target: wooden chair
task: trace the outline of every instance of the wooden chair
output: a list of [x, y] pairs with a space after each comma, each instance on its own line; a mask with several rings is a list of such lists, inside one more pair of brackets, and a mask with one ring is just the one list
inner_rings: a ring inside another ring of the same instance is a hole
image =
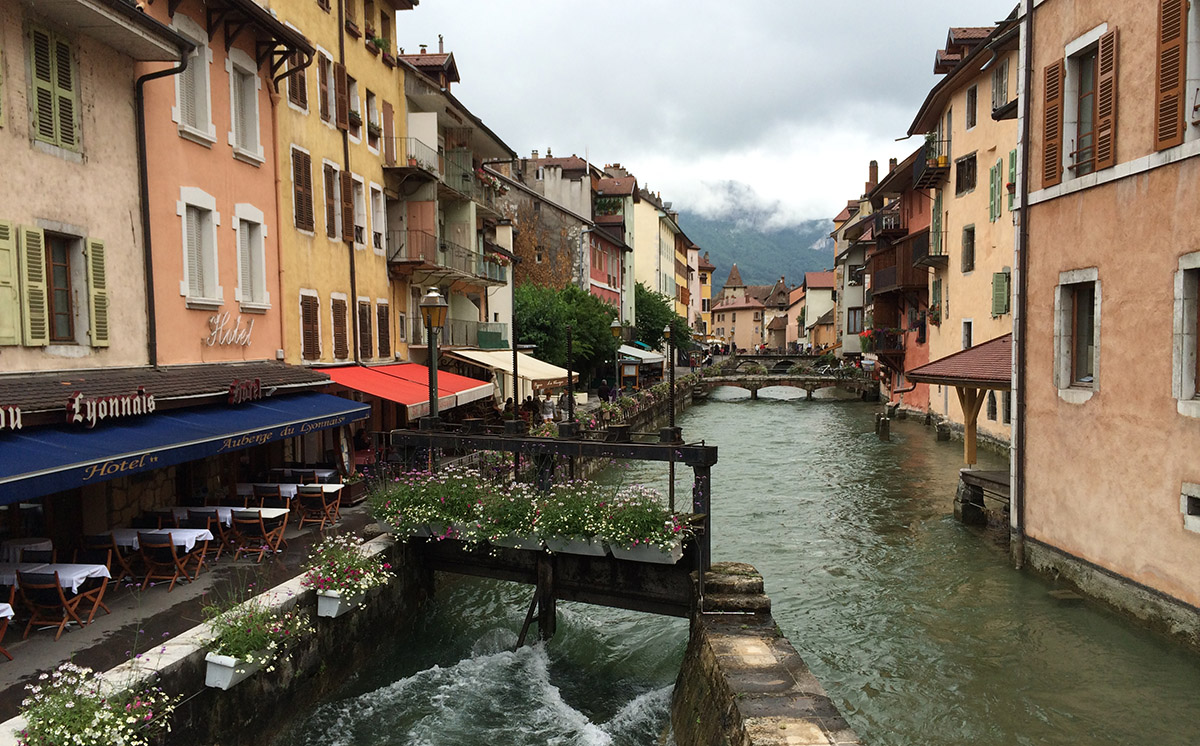
[[299, 528], [303, 528], [306, 522], [311, 523], [318, 523], [318, 531], [323, 530], [327, 521], [333, 522], [334, 518], [327, 501], [324, 492], [319, 486], [314, 488], [303, 486], [298, 487], [297, 496], [300, 515]]
[[211, 542], [205, 547], [206, 559], [209, 553], [214, 561], [219, 560], [222, 553], [228, 549], [232, 551], [233, 547], [231, 534], [220, 520], [218, 512], [215, 508], [189, 508], [187, 518], [183, 523], [182, 527], [195, 528], [204, 528], [210, 531], [215, 538], [215, 547]]
[[269, 525], [264, 521], [260, 513], [251, 511], [235, 511], [232, 515], [232, 525], [237, 537], [237, 548], [235, 552], [235, 561], [244, 552], [248, 554], [258, 551], [258, 563], [268, 551], [274, 553], [280, 551], [280, 546], [287, 543], [283, 537], [289, 515], [284, 515], [278, 523], [274, 522]]
[[[0, 619], [0, 642], [2, 642], [8, 626], [10, 619], [6, 617]], [[15, 604], [16, 586], [11, 586], [9, 592], [7, 602], [11, 607]], [[14, 657], [4, 647], [0, 646], [0, 653], [12, 661]]]
[[110, 532], [105, 534], [87, 535], [83, 536], [83, 547], [87, 550], [111, 550], [109, 567], [112, 578], [111, 582], [120, 582], [125, 578], [136, 579], [138, 574], [135, 570], [134, 565], [137, 559], [136, 553], [124, 550], [116, 544], [114, 538]]
[[22, 563], [51, 564], [55, 562], [56, 550], [20, 549], [19, 562]]
[[[89, 624], [98, 609], [103, 608], [106, 614], [111, 614], [111, 611], [103, 601], [104, 594], [110, 580], [103, 578], [88, 578], [79, 589], [78, 594], [91, 600], [92, 604], [88, 619]], [[112, 564], [112, 549], [77, 549], [74, 553], [74, 564], [86, 564], [103, 565], [109, 570], [110, 576], [114, 575]]]
[[264, 507], [264, 500], [268, 499], [281, 500], [285, 500], [282, 495], [280, 487], [276, 484], [272, 485], [255, 484], [253, 487], [253, 499], [246, 507]]
[[214, 517], [189, 517], [181, 521], [181, 527], [186, 528], [209, 530], [213, 535], [214, 540], [198, 540], [192, 550], [186, 556], [185, 565], [195, 564], [195, 570], [191, 577], [192, 581], [197, 578], [202, 568], [209, 564], [208, 559], [210, 553], [216, 555], [222, 551], [221, 541], [219, 537], [219, 531], [209, 524], [220, 522]]
[[55, 641], [59, 639], [67, 624], [73, 621], [82, 627], [87, 624], [78, 616], [78, 608], [84, 599], [81, 594], [68, 598], [61, 587], [57, 573], [31, 573], [17, 572], [17, 581], [23, 604], [32, 612], [22, 639], [26, 639], [32, 628], [37, 624], [57, 626]]
[[169, 593], [179, 579], [191, 580], [186, 566], [190, 563], [190, 553], [185, 553], [181, 558], [170, 533], [158, 533], [138, 532], [139, 555], [145, 567], [145, 575], [142, 585], [143, 590], [154, 580], [170, 580]]

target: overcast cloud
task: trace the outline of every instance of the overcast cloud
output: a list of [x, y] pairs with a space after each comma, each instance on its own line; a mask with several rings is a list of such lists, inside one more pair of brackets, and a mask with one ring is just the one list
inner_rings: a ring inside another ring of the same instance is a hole
[[[619, 162], [678, 208], [713, 215], [749, 199], [775, 208], [774, 224], [834, 216], [849, 198], [860, 195], [870, 159], [903, 158], [917, 146], [915, 141], [900, 142], [936, 77], [932, 71], [935, 50], [943, 46], [949, 26], [987, 26], [1008, 15], [1015, 0], [921, 0], [917, 1], [707, 0], [425, 0], [412, 11], [399, 13], [397, 43], [411, 53], [423, 42], [436, 52], [439, 32], [456, 59], [462, 79], [454, 94], [520, 155], [552, 148], [554, 155], [586, 154], [596, 164]], [[729, 181], [745, 183], [750, 189], [729, 189]]]

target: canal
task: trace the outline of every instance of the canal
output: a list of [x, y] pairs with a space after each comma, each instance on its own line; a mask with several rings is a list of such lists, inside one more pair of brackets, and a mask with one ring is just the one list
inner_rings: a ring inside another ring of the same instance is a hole
[[[720, 446], [720, 461], [713, 471], [713, 559], [749, 562], [763, 572], [777, 621], [865, 743], [897, 745], [970, 744], [1195, 744], [1192, 714], [1200, 700], [1200, 658], [1085, 602], [1055, 599], [1051, 585], [1011, 569], [1006, 556], [989, 538], [952, 520], [951, 503], [961, 457], [961, 443], [935, 443], [931, 432], [913, 421], [894, 422], [891, 443], [880, 443], [873, 433], [873, 407], [859, 403], [763, 400], [701, 403], [680, 418], [686, 438]], [[466, 744], [654, 746], [668, 723], [669, 694], [687, 641], [686, 621], [562, 603], [557, 637], [547, 645], [512, 650], [532, 589], [473, 579], [440, 577], [438, 595], [412, 637], [382, 640], [377, 662], [348, 682], [341, 693], [276, 741], [276, 746], [387, 745], [457, 746]], [[666, 486], [665, 469], [641, 465], [611, 469], [610, 479]], [[680, 504], [686, 503], [691, 470], [680, 469]], [[982, 468], [1004, 468], [1004, 459], [982, 451]]]

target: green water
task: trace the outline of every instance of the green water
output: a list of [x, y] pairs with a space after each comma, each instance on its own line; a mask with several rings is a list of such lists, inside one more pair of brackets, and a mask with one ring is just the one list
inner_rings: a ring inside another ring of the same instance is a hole
[[[857, 403], [744, 401], [703, 403], [679, 418], [687, 438], [720, 446], [720, 461], [713, 470], [714, 560], [748, 561], [763, 572], [777, 621], [866, 744], [1194, 744], [1200, 742], [1191, 715], [1200, 703], [1200, 658], [1086, 603], [1057, 601], [1047, 594], [1051, 586], [1010, 568], [1006, 554], [977, 532], [954, 522], [951, 507], [962, 443], [935, 443], [929, 430], [910, 422], [894, 422], [891, 443], [880, 443], [873, 433], [873, 407]], [[476, 744], [652, 746], [667, 726], [670, 691], [686, 641], [685, 621], [562, 603], [557, 637], [548, 644], [511, 652], [532, 590], [501, 583], [446, 577], [415, 639], [382, 643], [377, 663], [354, 678], [336, 698], [276, 742], [277, 746], [395, 744], [441, 746]], [[609, 478], [666, 486], [664, 467], [639, 465], [614, 469]], [[689, 496], [690, 470], [679, 470], [680, 503]], [[982, 452], [982, 468], [1005, 468], [1005, 460]]]

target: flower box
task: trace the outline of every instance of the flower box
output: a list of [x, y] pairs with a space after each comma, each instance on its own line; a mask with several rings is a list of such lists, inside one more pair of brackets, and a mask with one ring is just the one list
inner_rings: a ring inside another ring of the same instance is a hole
[[376, 45], [373, 39], [367, 38], [365, 41], [365, 46], [368, 51], [373, 55], [377, 55], [380, 50]]
[[317, 617], [336, 618], [359, 606], [366, 594], [360, 593], [346, 598], [338, 591], [330, 591], [318, 590], [317, 595]]
[[223, 690], [229, 689], [255, 673], [262, 667], [262, 663], [251, 663], [229, 656], [208, 652], [205, 657], [207, 663], [206, 678], [206, 686]]
[[381, 58], [385, 64], [389, 66], [394, 68], [397, 63], [396, 58], [390, 53], [386, 51], [382, 53]]
[[353, 20], [347, 19], [345, 22], [345, 30], [355, 38], [360, 38], [361, 33], [357, 24]]
[[503, 536], [489, 539], [490, 543], [497, 546], [516, 549], [541, 551], [543, 547], [541, 538], [534, 534], [520, 534], [513, 533]]
[[649, 544], [642, 544], [631, 547], [624, 547], [614, 544], [610, 544], [609, 548], [614, 558], [646, 563], [675, 565], [682, 556], [682, 540], [676, 540], [669, 549], [663, 549], [657, 546]]
[[598, 538], [548, 537], [543, 540], [547, 548], [552, 552], [558, 553], [591, 556], [605, 556], [608, 550], [604, 542]]
[[351, 109], [348, 113], [348, 118], [351, 124], [358, 125], [362, 125], [362, 119], [361, 115], [357, 110]]

